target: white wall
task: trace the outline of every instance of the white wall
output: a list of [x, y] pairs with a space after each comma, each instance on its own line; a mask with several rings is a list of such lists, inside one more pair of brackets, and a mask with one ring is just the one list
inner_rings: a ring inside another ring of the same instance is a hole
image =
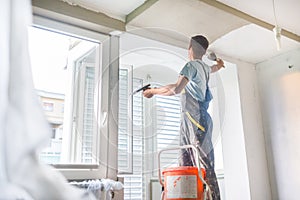
[[219, 105], [224, 101], [225, 110], [224, 115], [224, 122], [221, 126], [221, 132], [224, 168], [225, 184], [225, 195], [227, 200], [250, 200], [249, 180], [246, 155], [244, 135], [242, 118], [238, 75], [237, 68], [234, 64], [226, 63], [226, 68], [219, 71], [223, 86], [224, 90], [225, 98], [220, 100], [219, 101]]
[[256, 70], [254, 65], [237, 61], [239, 78], [239, 85], [241, 97], [241, 101], [243, 121], [244, 129], [245, 147], [247, 156], [247, 160], [249, 179], [249, 183], [251, 195], [251, 199], [256, 200], [271, 200], [271, 193], [269, 181], [268, 167], [266, 151], [264, 133], [263, 135], [262, 121], [258, 90], [257, 77]]
[[[229, 66], [220, 72], [222, 75], [222, 71], [233, 74], [237, 72], [237, 77], [232, 77], [238, 84], [238, 88], [240, 97], [233, 97], [231, 100], [237, 101], [231, 103], [229, 109], [234, 109], [237, 105], [241, 107], [241, 118], [244, 129], [236, 134], [230, 133], [222, 137], [227, 140], [227, 142], [223, 141], [223, 145], [231, 145], [231, 147], [223, 147], [223, 151], [229, 148], [232, 148], [223, 153], [224, 155], [225, 181], [227, 180], [225, 185], [226, 189], [226, 197], [230, 196], [230, 199], [241, 199], [266, 200], [271, 200], [271, 192], [269, 180], [267, 157], [265, 147], [265, 141], [263, 133], [261, 112], [258, 91], [257, 77], [255, 65], [224, 56], [219, 56], [224, 59], [237, 65], [236, 71]], [[240, 191], [241, 186], [245, 188], [246, 180], [248, 184], [248, 192], [244, 192]], [[234, 168], [229, 167], [231, 171], [225, 170], [229, 164], [239, 166]], [[234, 127], [237, 122], [230, 119], [231, 127]], [[244, 180], [243, 185], [237, 184], [238, 183]], [[245, 158], [246, 162], [238, 158]], [[241, 167], [246, 167], [246, 171]], [[239, 176], [247, 176], [243, 178]], [[226, 113], [231, 111], [226, 110]], [[232, 96], [232, 94], [228, 94], [227, 95]], [[240, 98], [236, 100], [234, 100], [235, 98]]]
[[[300, 147], [299, 149], [300, 143], [300, 49], [293, 51], [264, 62], [257, 65], [257, 69], [262, 107], [263, 127], [266, 140], [266, 148], [268, 157], [270, 178], [273, 199], [292, 200], [299, 199], [300, 193]], [[293, 67], [289, 69], [288, 65], [293, 65]]]

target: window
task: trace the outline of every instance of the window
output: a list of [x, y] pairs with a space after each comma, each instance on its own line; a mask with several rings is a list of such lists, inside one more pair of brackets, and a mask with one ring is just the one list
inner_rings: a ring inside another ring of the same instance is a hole
[[143, 120], [143, 98], [141, 93], [138, 93], [132, 96], [133, 87], [135, 89], [142, 87], [143, 83], [141, 79], [136, 78], [132, 78], [132, 66], [122, 66], [119, 73], [119, 120], [118, 143], [118, 169], [120, 176], [124, 177], [124, 199], [127, 200], [138, 199], [142, 199], [143, 195], [143, 150], [144, 144], [143, 137], [144, 133]]
[[124, 69], [120, 69], [119, 74], [119, 119], [118, 142], [118, 169], [119, 173], [133, 173], [132, 164], [132, 126], [133, 128], [132, 119], [132, 111], [131, 106], [132, 99], [130, 95], [132, 88], [132, 78], [130, 75], [130, 67]]
[[53, 103], [47, 102], [43, 102], [43, 107], [44, 111], [51, 112], [53, 111], [53, 107], [54, 107]]
[[72, 143], [76, 146], [72, 147], [76, 153], [71, 153], [71, 162], [78, 163], [97, 163], [98, 154], [96, 145], [97, 146], [96, 142], [98, 137], [97, 133], [96, 118], [94, 114], [95, 103], [95, 93], [94, 95], [95, 87], [95, 54], [97, 46], [91, 46], [91, 49], [81, 55], [79, 59], [75, 60], [74, 69], [71, 70], [74, 80], [71, 84], [71, 91], [73, 91], [73, 95], [71, 97], [71, 101], [73, 105], [69, 110], [72, 112], [71, 117], [72, 123], [67, 118], [65, 121], [72, 125], [70, 127], [71, 131]]
[[[30, 52], [32, 64], [32, 69], [34, 85], [42, 102], [46, 117], [53, 129], [54, 135], [48, 148], [44, 149], [40, 156], [42, 160], [50, 164], [65, 163], [97, 163], [98, 154], [96, 145], [93, 141], [97, 141], [97, 135], [95, 123], [94, 109], [95, 89], [95, 76], [97, 65], [96, 53], [99, 48], [99, 43], [80, 38], [40, 28], [33, 27], [29, 29], [30, 43]], [[65, 104], [69, 109], [62, 109]]]
[[[74, 26], [39, 16], [34, 16], [33, 20], [35, 25], [29, 28], [29, 51], [31, 59], [32, 71], [33, 79], [35, 88], [42, 107], [45, 101], [48, 109], [52, 107], [48, 103], [53, 103], [53, 112], [44, 112], [52, 130], [52, 137], [47, 147], [45, 147], [40, 155], [40, 159], [56, 167], [69, 179], [106, 178], [109, 172], [110, 177], [116, 177], [116, 161], [112, 160], [118, 155], [114, 151], [115, 145], [105, 141], [109, 134], [112, 141], [118, 137], [109, 133], [113, 128], [106, 118], [111, 118], [115, 111], [110, 110], [111, 106], [116, 106], [110, 98], [111, 86], [109, 83], [115, 84], [115, 80], [111, 80], [107, 66], [116, 65], [114, 62], [110, 62], [111, 58], [111, 54], [117, 55], [118, 51], [118, 38]], [[82, 28], [88, 26], [83, 22], [78, 22]], [[110, 152], [110, 155], [114, 154], [115, 156], [109, 157], [106, 152]]]
[[[180, 119], [181, 115], [179, 97], [177, 96], [156, 96], [155, 99], [156, 109], [154, 114], [155, 114], [154, 118], [156, 118], [156, 138], [157, 152], [163, 149], [175, 147], [179, 146], [179, 141]], [[161, 168], [165, 168], [173, 166], [178, 166], [178, 151], [170, 151], [164, 152], [161, 156]], [[155, 173], [154, 175], [155, 177], [159, 174]], [[154, 166], [154, 170], [158, 167]]]

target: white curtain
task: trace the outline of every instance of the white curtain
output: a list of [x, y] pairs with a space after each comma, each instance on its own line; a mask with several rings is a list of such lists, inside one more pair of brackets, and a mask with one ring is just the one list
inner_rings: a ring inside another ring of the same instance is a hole
[[37, 155], [37, 149], [41, 148], [47, 142], [50, 137], [50, 131], [33, 87], [28, 48], [27, 28], [31, 23], [32, 13], [31, 0], [1, 0], [0, 13], [0, 99], [0, 199], [57, 199], [61, 200], [66, 199], [94, 199], [89, 194], [68, 184], [62, 175], [43, 164], [39, 163]]

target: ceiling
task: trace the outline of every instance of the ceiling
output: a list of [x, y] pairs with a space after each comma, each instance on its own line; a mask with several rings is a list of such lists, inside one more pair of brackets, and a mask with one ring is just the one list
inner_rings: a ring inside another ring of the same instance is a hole
[[123, 0], [62, 0], [64, 1], [74, 5], [78, 5], [94, 11], [105, 13], [107, 15], [114, 18], [119, 19], [124, 21], [127, 15], [130, 13], [145, 2], [145, 0], [131, 0], [127, 1]]
[[[135, 34], [140, 35], [156, 40], [186, 48], [189, 37], [196, 34], [202, 34], [206, 36], [211, 43], [210, 49], [220, 54], [255, 64], [263, 61], [275, 56], [294, 49], [300, 48], [300, 27], [299, 23], [300, 15], [300, 0], [294, 0], [221, 0], [217, 1], [213, 0], [133, 0], [128, 1], [120, 0], [63, 0], [69, 3], [78, 5], [88, 9], [103, 13], [113, 18], [121, 20], [125, 22], [127, 31]], [[289, 37], [282, 36], [282, 47], [280, 51], [276, 50], [275, 38], [272, 29], [276, 23], [273, 7], [273, 1], [278, 25], [285, 31], [281, 32]]]
[[300, 13], [299, 11], [300, 7], [300, 0], [251, 0], [252, 1], [246, 0], [219, 0], [223, 3], [242, 11], [250, 15], [267, 22], [274, 25], [275, 23], [275, 19], [273, 9], [273, 1], [274, 1], [275, 12], [277, 20], [279, 26], [296, 34], [300, 36], [300, 23], [299, 25]]

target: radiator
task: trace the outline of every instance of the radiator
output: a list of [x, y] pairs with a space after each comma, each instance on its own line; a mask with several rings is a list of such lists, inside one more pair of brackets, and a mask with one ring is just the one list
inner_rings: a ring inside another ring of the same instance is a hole
[[115, 181], [108, 179], [100, 179], [98, 180], [89, 180], [78, 182], [72, 181], [74, 182], [70, 182], [70, 184], [77, 187], [82, 188], [86, 190], [91, 193], [93, 193], [97, 200], [112, 200], [114, 196], [114, 192], [117, 190], [122, 190], [123, 188], [123, 184], [120, 182]]

